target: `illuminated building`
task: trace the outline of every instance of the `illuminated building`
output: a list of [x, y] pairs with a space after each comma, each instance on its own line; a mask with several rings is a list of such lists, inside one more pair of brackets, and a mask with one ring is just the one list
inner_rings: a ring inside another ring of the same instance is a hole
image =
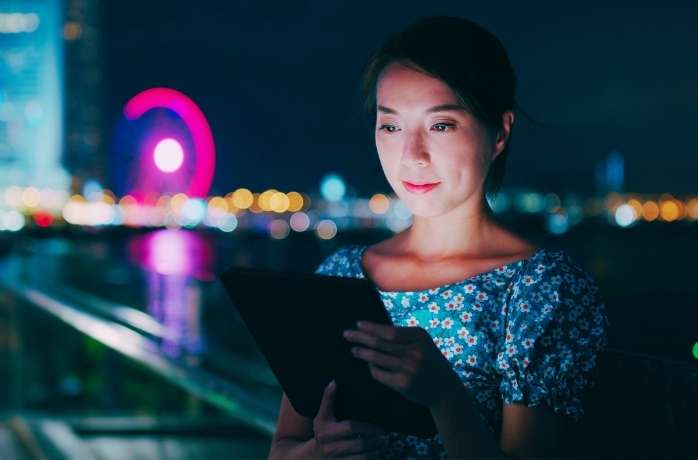
[[66, 93], [65, 116], [65, 137], [63, 164], [76, 181], [73, 185], [73, 192], [77, 192], [85, 181], [92, 179], [104, 184], [106, 173], [106, 158], [104, 132], [104, 123], [105, 119], [103, 111], [105, 95], [101, 53], [99, 21], [100, 15], [99, 2], [94, 0], [63, 0], [64, 23], [62, 33], [65, 49], [65, 81]]
[[63, 142], [63, 33], [61, 3], [33, 0], [4, 0], [0, 5], [0, 104], [0, 188], [12, 185], [48, 187], [59, 189], [68, 188], [69, 179], [60, 162]]

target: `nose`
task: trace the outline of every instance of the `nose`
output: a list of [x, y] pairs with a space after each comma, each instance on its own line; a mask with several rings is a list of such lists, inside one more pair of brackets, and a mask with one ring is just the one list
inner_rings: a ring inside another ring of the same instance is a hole
[[405, 142], [403, 148], [403, 153], [402, 157], [404, 162], [407, 164], [414, 164], [424, 166], [429, 164], [430, 158], [421, 134], [418, 132], [405, 135]]

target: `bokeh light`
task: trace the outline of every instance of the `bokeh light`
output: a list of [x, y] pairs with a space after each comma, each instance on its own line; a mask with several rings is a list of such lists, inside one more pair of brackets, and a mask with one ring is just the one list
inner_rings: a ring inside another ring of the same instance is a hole
[[388, 197], [383, 194], [379, 193], [372, 196], [369, 201], [369, 207], [371, 211], [375, 214], [385, 214], [388, 210], [390, 205], [390, 201]]
[[310, 220], [308, 215], [303, 212], [296, 212], [291, 216], [290, 221], [290, 226], [293, 230], [297, 232], [301, 232], [305, 231], [309, 228], [310, 224]]
[[615, 221], [619, 226], [624, 227], [629, 226], [636, 221], [637, 217], [636, 211], [631, 205], [627, 204], [623, 204], [617, 207], [614, 215]]
[[287, 237], [289, 233], [289, 225], [287, 221], [283, 219], [275, 219], [270, 222], [269, 227], [269, 233], [272, 238], [277, 239], [283, 239]]
[[678, 205], [674, 199], [670, 198], [664, 198], [660, 203], [660, 215], [661, 219], [665, 221], [670, 222], [677, 220], [680, 216], [680, 210]]
[[28, 208], [33, 208], [39, 205], [41, 199], [41, 195], [39, 191], [36, 187], [28, 187], [22, 192], [21, 199], [23, 205]]
[[163, 172], [170, 173], [179, 169], [183, 162], [184, 156], [183, 148], [177, 140], [171, 138], [167, 138], [158, 142], [154, 149], [154, 161], [157, 167]]
[[247, 209], [251, 207], [254, 201], [254, 197], [252, 192], [248, 189], [244, 188], [241, 188], [234, 191], [232, 195], [232, 202], [235, 207], [239, 209]]
[[660, 212], [659, 207], [656, 202], [651, 200], [645, 202], [642, 207], [642, 212], [643, 218], [647, 221], [652, 221], [656, 220], [659, 216]]
[[327, 240], [334, 238], [337, 233], [337, 226], [332, 220], [326, 219], [317, 223], [316, 230], [317, 234], [319, 238]]
[[276, 192], [270, 197], [269, 202], [269, 206], [272, 211], [279, 213], [283, 213], [287, 211], [290, 205], [290, 201], [288, 197], [285, 193], [280, 192]]
[[342, 199], [346, 191], [346, 186], [343, 179], [338, 174], [327, 174], [322, 180], [320, 190], [323, 197], [324, 198], [329, 201], [338, 201]]
[[289, 204], [288, 211], [291, 212], [296, 212], [302, 210], [304, 205], [304, 201], [303, 197], [299, 192], [292, 191], [287, 194], [289, 200]]

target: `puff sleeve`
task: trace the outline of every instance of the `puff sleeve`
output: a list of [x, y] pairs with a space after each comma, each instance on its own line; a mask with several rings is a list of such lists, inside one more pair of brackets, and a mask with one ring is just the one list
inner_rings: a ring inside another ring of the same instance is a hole
[[499, 389], [504, 404], [520, 403], [530, 407], [546, 404], [558, 414], [570, 416], [578, 422], [584, 414], [582, 399], [586, 390], [594, 385], [593, 379], [597, 356], [606, 346], [609, 323], [605, 305], [595, 280], [567, 254], [561, 250], [548, 252], [545, 258], [523, 266], [521, 272], [514, 279], [509, 300], [506, 305], [505, 336], [501, 340], [496, 359], [496, 368], [501, 377]]
[[314, 271], [315, 274], [318, 274], [334, 276], [353, 276], [351, 263], [354, 247], [350, 245], [341, 246], [341, 247], [327, 256], [322, 260]]

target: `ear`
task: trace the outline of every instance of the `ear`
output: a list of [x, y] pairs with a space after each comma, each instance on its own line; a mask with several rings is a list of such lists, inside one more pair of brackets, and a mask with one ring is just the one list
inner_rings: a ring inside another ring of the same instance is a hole
[[503, 113], [502, 118], [502, 126], [497, 135], [495, 140], [493, 160], [504, 150], [510, 137], [511, 129], [513, 125], [515, 120], [515, 116], [513, 111], [508, 110]]

